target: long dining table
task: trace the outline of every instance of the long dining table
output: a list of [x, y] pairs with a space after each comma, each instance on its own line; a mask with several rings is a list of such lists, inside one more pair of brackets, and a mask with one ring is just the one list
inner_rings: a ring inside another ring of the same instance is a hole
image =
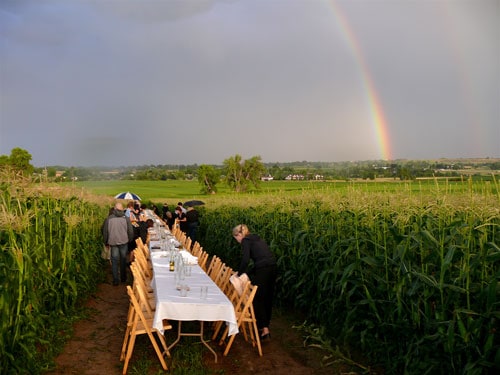
[[[163, 326], [162, 320], [165, 319], [178, 321], [177, 339], [169, 346], [169, 350], [177, 344], [182, 336], [199, 336], [201, 341], [214, 355], [217, 363], [217, 354], [203, 338], [204, 322], [225, 321], [228, 326], [228, 332], [230, 336], [238, 333], [238, 327], [234, 307], [228, 298], [199, 265], [193, 262], [193, 257], [186, 254], [186, 250], [179, 250], [175, 249], [167, 251], [162, 250], [161, 242], [152, 240], [149, 245], [151, 259], [153, 270], [152, 286], [156, 297], [156, 306], [153, 323], [153, 327], [161, 331]], [[180, 256], [188, 256], [182, 267], [190, 267], [190, 272], [184, 272], [184, 279], [180, 279], [179, 270], [170, 271], [170, 261], [176, 252]], [[182, 331], [182, 321], [200, 321], [200, 331], [195, 333]], [[181, 296], [180, 284], [187, 286], [189, 290], [185, 296]], [[206, 287], [206, 297], [202, 297], [201, 288]]]

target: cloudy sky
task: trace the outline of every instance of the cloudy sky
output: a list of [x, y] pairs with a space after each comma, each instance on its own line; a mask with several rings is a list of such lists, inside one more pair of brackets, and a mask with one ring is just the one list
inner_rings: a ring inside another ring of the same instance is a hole
[[227, 158], [239, 153], [245, 159], [259, 154], [264, 162], [453, 158], [458, 157], [500, 157], [500, 0], [0, 0], [0, 154], [8, 154], [16, 146], [30, 151], [33, 165], [104, 166], [159, 164], [220, 164]]

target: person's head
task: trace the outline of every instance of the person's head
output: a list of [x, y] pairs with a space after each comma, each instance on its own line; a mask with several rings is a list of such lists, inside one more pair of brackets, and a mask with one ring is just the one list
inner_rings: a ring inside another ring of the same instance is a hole
[[233, 228], [232, 233], [233, 237], [235, 238], [237, 242], [241, 243], [242, 239], [248, 235], [250, 233], [248, 228], [247, 225], [243, 224], [239, 224]]
[[176, 213], [178, 214], [182, 213], [182, 209], [181, 206], [177, 206], [175, 210]]
[[117, 210], [121, 210], [119, 211], [123, 210], [123, 206], [122, 203], [118, 202], [116, 202], [114, 207], [116, 211]]
[[133, 209], [134, 207], [134, 201], [129, 201], [127, 204], [127, 208]]
[[147, 219], [146, 222], [148, 228], [154, 227], [154, 221], [151, 219]]
[[142, 210], [146, 210], [147, 209], [147, 205], [144, 203], [140, 205], [140, 209]]

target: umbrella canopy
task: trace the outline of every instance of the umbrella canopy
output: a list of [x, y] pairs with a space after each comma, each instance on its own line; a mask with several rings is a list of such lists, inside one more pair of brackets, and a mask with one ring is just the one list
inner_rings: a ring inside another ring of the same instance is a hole
[[113, 198], [117, 199], [132, 200], [139, 200], [140, 202], [141, 198], [139, 196], [133, 193], [129, 192], [123, 192], [118, 194]]
[[185, 202], [184, 202], [183, 206], [188, 207], [200, 206], [206, 204], [202, 201], [198, 200], [193, 200]]

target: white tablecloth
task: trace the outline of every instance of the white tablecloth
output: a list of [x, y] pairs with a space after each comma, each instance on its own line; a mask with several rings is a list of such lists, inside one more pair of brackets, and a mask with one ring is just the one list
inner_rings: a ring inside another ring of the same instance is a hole
[[[169, 257], [152, 257], [153, 271], [153, 286], [156, 297], [156, 307], [153, 326], [161, 331], [162, 327], [162, 320], [166, 319], [182, 321], [225, 321], [229, 326], [229, 335], [233, 335], [238, 333], [237, 323], [233, 305], [226, 296], [202, 269], [197, 265], [191, 265], [185, 267], [191, 267], [191, 276], [187, 276], [180, 282], [190, 287], [186, 297], [182, 297], [179, 290], [176, 289], [175, 273], [169, 271]], [[200, 286], [208, 286], [207, 299], [201, 299], [200, 291]]]

